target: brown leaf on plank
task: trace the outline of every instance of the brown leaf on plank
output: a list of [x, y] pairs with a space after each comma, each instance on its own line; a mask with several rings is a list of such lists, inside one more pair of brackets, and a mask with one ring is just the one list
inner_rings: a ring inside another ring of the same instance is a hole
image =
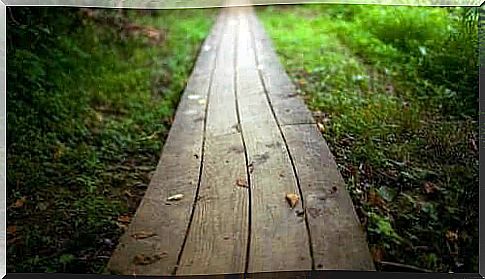
[[241, 178], [238, 178], [236, 181], [236, 185], [240, 187], [248, 188], [248, 185], [245, 179]]
[[289, 204], [290, 204], [291, 208], [294, 208], [298, 202], [299, 200], [299, 196], [293, 193], [289, 193], [287, 194], [286, 195], [286, 199]]
[[118, 217], [117, 220], [122, 223], [129, 223], [131, 221], [131, 217], [127, 215], [122, 215]]
[[153, 232], [149, 232], [141, 231], [136, 233], [135, 233], [131, 235], [133, 238], [138, 239], [145, 239], [151, 237], [156, 236], [156, 233]]
[[133, 260], [134, 264], [139, 265], [147, 265], [152, 264], [158, 261], [168, 255], [164, 252], [162, 252], [151, 256], [149, 256], [142, 254], [136, 255]]

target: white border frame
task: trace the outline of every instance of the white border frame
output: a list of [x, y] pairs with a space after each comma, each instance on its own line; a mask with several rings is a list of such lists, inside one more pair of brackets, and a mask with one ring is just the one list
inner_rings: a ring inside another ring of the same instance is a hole
[[[0, 0], [0, 112], [0, 202], [0, 277], [3, 278], [6, 274], [6, 197], [6, 20], [7, 6], [65, 6], [88, 7], [111, 8], [161, 9], [192, 8], [199, 8], [220, 7], [227, 6], [224, 0], [167, 0], [163, 1], [147, 0], [39, 0]], [[369, 4], [390, 5], [433, 6], [481, 6], [485, 0], [339, 0], [305, 0], [301, 1], [297, 0], [252, 0], [252, 5], [288, 4], [319, 3]], [[246, 0], [237, 0], [230, 6], [238, 6], [249, 5]]]

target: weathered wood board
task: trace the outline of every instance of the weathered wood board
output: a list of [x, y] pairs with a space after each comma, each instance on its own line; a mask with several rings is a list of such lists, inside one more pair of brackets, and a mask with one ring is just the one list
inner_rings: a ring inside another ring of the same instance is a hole
[[[223, 9], [211, 33], [205, 41], [178, 108], [175, 119], [155, 173], [139, 209], [109, 262], [109, 269], [116, 274], [157, 275], [189, 275], [247, 273], [298, 270], [375, 270], [365, 236], [358, 220], [349, 195], [329, 148], [317, 128], [315, 121], [281, 65], [269, 39], [250, 6]], [[291, 207], [285, 197], [289, 192], [301, 198], [295, 206]], [[183, 198], [171, 202], [167, 198], [182, 193]], [[138, 240], [137, 233], [152, 235]]]

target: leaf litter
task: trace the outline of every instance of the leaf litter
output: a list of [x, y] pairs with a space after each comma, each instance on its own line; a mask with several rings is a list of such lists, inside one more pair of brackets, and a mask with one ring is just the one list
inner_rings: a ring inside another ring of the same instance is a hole
[[249, 187], [248, 184], [245, 179], [241, 178], [238, 178], [236, 181], [236, 185], [240, 187], [247, 188]]
[[293, 193], [287, 193], [286, 195], [286, 199], [289, 204], [291, 208], [294, 208], [298, 202], [299, 200], [299, 196]]
[[150, 256], [143, 254], [136, 255], [133, 259], [134, 264], [139, 265], [149, 265], [154, 263], [158, 261], [167, 256], [167, 253], [165, 252], [160, 252], [160, 253], [153, 255]]
[[131, 235], [131, 236], [136, 239], [144, 239], [152, 237], [157, 235], [157, 234], [153, 232], [140, 231], [138, 232]]

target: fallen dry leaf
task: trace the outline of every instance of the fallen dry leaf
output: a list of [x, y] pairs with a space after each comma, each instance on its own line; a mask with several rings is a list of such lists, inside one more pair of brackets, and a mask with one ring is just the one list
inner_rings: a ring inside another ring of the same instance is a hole
[[23, 197], [19, 199], [11, 206], [14, 208], [18, 208], [23, 207], [26, 201], [26, 197]]
[[236, 181], [236, 185], [240, 187], [248, 188], [248, 185], [246, 181], [242, 178], [238, 178]]
[[325, 127], [322, 123], [318, 123], [317, 125], [321, 133], [324, 133], [325, 131]]
[[17, 229], [16, 225], [10, 225], [12, 226], [8, 226], [7, 229], [7, 233], [13, 235], [15, 235], [17, 231]]
[[127, 215], [123, 215], [119, 216], [117, 220], [122, 223], [129, 223], [131, 221], [131, 217]]
[[431, 182], [428, 182], [424, 183], [424, 190], [426, 193], [427, 194], [431, 194], [435, 193], [435, 192], [440, 189], [433, 183]]
[[160, 37], [160, 32], [157, 30], [152, 29], [149, 29], [145, 30], [145, 32], [146, 36], [152, 39], [154, 39], [158, 40]]
[[373, 247], [371, 249], [371, 253], [374, 261], [377, 262], [381, 262], [383, 258], [383, 252], [381, 248], [377, 248]]
[[176, 201], [180, 200], [185, 196], [182, 194], [178, 194], [171, 196], [167, 198], [167, 201]]
[[152, 232], [149, 232], [141, 231], [136, 233], [135, 233], [131, 235], [133, 238], [138, 239], [143, 239], [151, 237], [156, 236], [156, 233]]
[[380, 197], [378, 193], [374, 191], [370, 191], [367, 198], [368, 202], [372, 205], [381, 207], [385, 207], [385, 203], [383, 199]]
[[450, 242], [454, 242], [458, 240], [458, 235], [456, 231], [453, 231], [449, 230], [448, 232], [447, 230], [446, 237]]
[[286, 199], [290, 205], [292, 209], [293, 208], [294, 208], [296, 204], [297, 204], [299, 200], [299, 196], [293, 193], [290, 193], [286, 194]]
[[136, 255], [133, 260], [133, 262], [137, 265], [148, 265], [154, 263], [158, 261], [167, 255], [165, 252], [161, 252], [163, 253], [156, 254], [152, 256], [147, 256], [143, 254]]

